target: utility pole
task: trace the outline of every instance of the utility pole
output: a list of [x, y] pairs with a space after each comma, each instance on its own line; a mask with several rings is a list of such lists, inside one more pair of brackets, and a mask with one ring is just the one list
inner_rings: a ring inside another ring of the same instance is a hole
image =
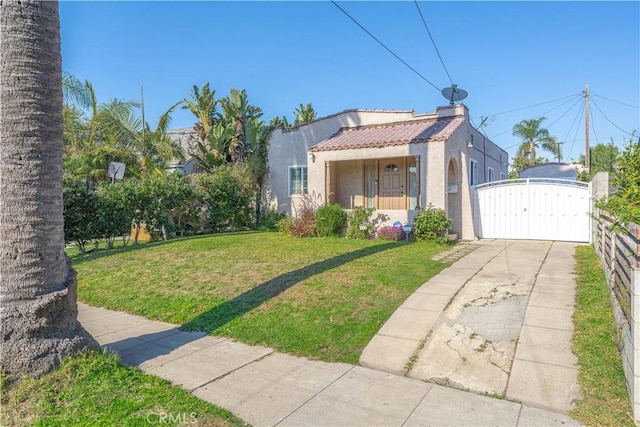
[[587, 84], [584, 91], [585, 95], [585, 167], [588, 171], [590, 167], [590, 156], [589, 133], [589, 119], [590, 115], [589, 104], [589, 85]]

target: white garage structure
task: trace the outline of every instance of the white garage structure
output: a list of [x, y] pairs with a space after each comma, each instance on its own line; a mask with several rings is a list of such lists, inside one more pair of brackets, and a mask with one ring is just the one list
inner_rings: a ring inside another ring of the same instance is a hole
[[591, 232], [591, 183], [569, 180], [541, 178], [522, 179], [492, 182], [476, 186], [474, 201], [474, 224], [476, 236], [480, 238], [515, 239], [550, 240], [580, 242], [590, 242]]

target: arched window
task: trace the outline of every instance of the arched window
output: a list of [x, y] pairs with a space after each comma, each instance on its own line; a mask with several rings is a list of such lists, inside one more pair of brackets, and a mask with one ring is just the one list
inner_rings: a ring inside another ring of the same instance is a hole
[[384, 168], [384, 172], [398, 172], [399, 170], [398, 166], [397, 166], [394, 164], [389, 164]]

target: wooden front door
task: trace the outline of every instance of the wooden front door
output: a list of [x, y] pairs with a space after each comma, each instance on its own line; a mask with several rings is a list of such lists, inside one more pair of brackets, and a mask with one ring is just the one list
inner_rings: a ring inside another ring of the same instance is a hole
[[378, 208], [392, 210], [402, 210], [406, 209], [406, 176], [405, 159], [392, 159], [379, 162], [379, 182], [378, 195], [379, 199]]

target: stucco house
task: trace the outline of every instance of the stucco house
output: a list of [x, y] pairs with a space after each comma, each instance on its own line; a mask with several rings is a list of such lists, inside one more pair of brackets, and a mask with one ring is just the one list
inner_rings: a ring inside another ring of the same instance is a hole
[[411, 110], [348, 110], [322, 118], [289, 130], [275, 129], [270, 141], [269, 162], [270, 172], [265, 196], [275, 210], [294, 216], [302, 194], [310, 194], [318, 203], [337, 203], [346, 208], [361, 206], [374, 208], [389, 217], [388, 224], [396, 222], [411, 223], [416, 213], [430, 203], [445, 210], [453, 222], [452, 231], [464, 239], [474, 239], [471, 193], [473, 185], [507, 178], [508, 154], [473, 127], [470, 122], [468, 108], [461, 104], [437, 108], [434, 113], [417, 114]]

